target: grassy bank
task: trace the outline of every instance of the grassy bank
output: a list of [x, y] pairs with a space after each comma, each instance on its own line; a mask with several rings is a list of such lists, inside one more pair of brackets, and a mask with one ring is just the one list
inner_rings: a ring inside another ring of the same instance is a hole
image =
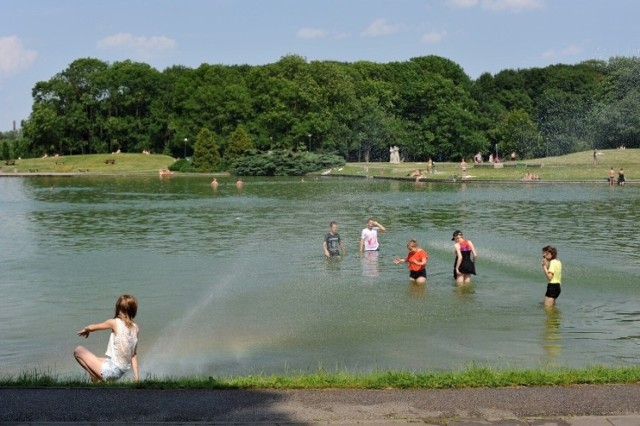
[[[605, 150], [599, 151], [597, 164], [593, 164], [593, 151], [576, 153], [558, 157], [549, 157], [540, 159], [517, 161], [509, 161], [502, 163], [502, 168], [494, 168], [486, 163], [480, 166], [474, 165], [472, 161], [468, 160], [468, 169], [469, 181], [521, 181], [526, 172], [538, 175], [541, 181], [598, 181], [605, 182], [612, 166], [617, 174], [621, 167], [625, 169], [625, 176], [628, 181], [637, 181], [640, 174], [640, 149], [627, 149], [623, 150]], [[381, 163], [349, 163], [340, 170], [336, 169], [331, 171], [331, 175], [347, 175], [412, 179], [411, 174], [418, 170], [423, 172], [426, 181], [444, 181], [459, 180], [461, 176], [459, 163], [444, 162], [435, 164], [435, 173], [427, 174], [427, 164], [423, 162], [405, 162], [397, 164]]]
[[[627, 149], [625, 150], [607, 150], [599, 151], [598, 162], [594, 166], [592, 151], [588, 151], [561, 156], [530, 160], [504, 162], [502, 168], [495, 168], [486, 164], [478, 166], [469, 161], [468, 169], [469, 181], [520, 181], [527, 172], [538, 175], [541, 181], [594, 181], [605, 182], [611, 167], [617, 172], [623, 166], [626, 178], [629, 182], [640, 181], [640, 149]], [[0, 173], [42, 173], [46, 174], [65, 173], [98, 174], [120, 174], [124, 175], [157, 173], [159, 169], [165, 169], [174, 162], [174, 158], [163, 155], [122, 154], [96, 154], [14, 160], [16, 164], [8, 164], [4, 161], [0, 161]], [[348, 163], [343, 167], [331, 170], [331, 176], [344, 176], [381, 177], [404, 179], [413, 179], [412, 173], [418, 170], [424, 172], [424, 181], [459, 181], [461, 177], [459, 163], [444, 162], [435, 164], [435, 173], [427, 175], [427, 165], [423, 162], [405, 162], [397, 164], [380, 162], [376, 163]], [[107, 161], [113, 160], [113, 164]]]
[[15, 160], [15, 164], [9, 164], [5, 161], [0, 161], [0, 170], [5, 173], [72, 173], [103, 174], [117, 174], [158, 173], [158, 169], [165, 169], [175, 161], [172, 157], [164, 155], [122, 154], [95, 154], [93, 155], [78, 155], [55, 157], [23, 159]]
[[155, 378], [147, 378], [137, 383], [121, 382], [93, 384], [83, 376], [71, 379], [57, 377], [49, 373], [36, 371], [21, 374], [17, 377], [0, 379], [0, 387], [130, 387], [146, 389], [444, 389], [490, 387], [537, 386], [562, 386], [582, 384], [607, 384], [638, 383], [640, 379], [640, 366], [610, 367], [595, 366], [582, 369], [572, 369], [558, 368], [527, 370], [502, 370], [489, 367], [472, 366], [457, 372], [422, 372], [378, 371], [366, 374], [354, 374], [347, 372], [305, 372], [282, 375], [268, 375], [260, 374], [243, 376], [213, 377]]

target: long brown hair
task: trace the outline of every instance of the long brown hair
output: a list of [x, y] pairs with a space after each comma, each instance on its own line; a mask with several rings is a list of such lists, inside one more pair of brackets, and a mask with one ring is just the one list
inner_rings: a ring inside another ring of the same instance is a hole
[[122, 294], [118, 299], [115, 306], [115, 313], [114, 318], [119, 318], [124, 321], [125, 325], [129, 328], [131, 328], [133, 324], [133, 319], [135, 318], [137, 311], [137, 302], [136, 298], [132, 296], [127, 294]]

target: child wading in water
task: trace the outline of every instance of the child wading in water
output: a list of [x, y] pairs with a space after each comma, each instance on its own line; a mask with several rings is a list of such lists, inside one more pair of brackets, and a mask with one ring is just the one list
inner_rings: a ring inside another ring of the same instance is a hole
[[133, 368], [133, 377], [136, 382], [139, 377], [138, 370], [137, 345], [139, 330], [138, 326], [133, 322], [137, 312], [137, 302], [134, 297], [126, 294], [120, 296], [116, 302], [114, 318], [110, 319], [98, 324], [89, 325], [80, 330], [77, 334], [86, 338], [93, 332], [101, 330], [112, 330], [106, 352], [107, 358], [97, 356], [83, 346], [78, 346], [74, 352], [74, 356], [78, 362], [89, 374], [94, 382], [105, 380], [116, 380], [122, 377], [129, 369]]
[[547, 290], [545, 295], [544, 306], [549, 307], [554, 306], [557, 298], [558, 298], [561, 292], [562, 268], [562, 264], [557, 258], [557, 249], [552, 246], [545, 246], [542, 250], [543, 255], [542, 266], [543, 271], [548, 280]]
[[478, 256], [472, 241], [464, 239], [463, 233], [457, 229], [453, 234], [452, 241], [455, 241], [454, 250], [456, 257], [454, 261], [454, 269], [453, 274], [457, 284], [467, 284], [471, 283], [471, 274], [476, 275], [475, 262]]
[[428, 255], [426, 251], [419, 247], [416, 239], [411, 239], [407, 244], [407, 248], [409, 251], [405, 259], [396, 257], [394, 260], [394, 264], [408, 263], [410, 276], [410, 280], [419, 284], [425, 284], [427, 278], [426, 267], [428, 259]]

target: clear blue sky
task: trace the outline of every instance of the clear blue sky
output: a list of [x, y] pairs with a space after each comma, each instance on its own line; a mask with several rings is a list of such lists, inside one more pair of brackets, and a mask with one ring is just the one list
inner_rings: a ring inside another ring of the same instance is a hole
[[76, 59], [90, 57], [112, 62], [128, 59], [147, 63], [161, 71], [174, 64], [194, 68], [202, 64], [272, 64], [286, 54], [298, 54], [309, 60], [334, 60], [348, 62], [363, 60], [376, 62], [405, 61], [415, 56], [439, 55], [458, 63], [473, 80], [484, 72], [496, 73], [504, 69], [541, 67], [558, 63], [573, 64], [590, 59], [606, 60], [614, 56], [640, 56], [640, 1], [636, 0], [0, 0], [0, 131], [11, 130], [14, 119], [18, 124], [31, 113], [31, 90], [36, 82], [48, 80]]

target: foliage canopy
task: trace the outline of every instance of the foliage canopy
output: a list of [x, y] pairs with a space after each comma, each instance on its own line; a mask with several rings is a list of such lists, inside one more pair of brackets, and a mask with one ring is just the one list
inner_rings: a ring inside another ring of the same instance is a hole
[[[564, 154], [595, 148], [640, 147], [640, 57], [619, 57], [604, 61], [588, 61], [575, 65], [556, 65], [540, 68], [502, 71], [494, 75], [486, 73], [473, 82], [456, 63], [438, 56], [417, 57], [400, 63], [310, 61], [298, 55], [286, 55], [274, 64], [255, 66], [202, 65], [195, 69], [175, 65], [160, 72], [146, 64], [129, 61], [109, 63], [93, 58], [79, 58], [49, 80], [37, 82], [32, 90], [33, 106], [29, 118], [22, 123], [22, 131], [0, 134], [0, 157], [39, 157], [46, 153], [59, 155], [147, 151], [179, 157], [192, 156], [197, 170], [217, 170], [245, 164], [244, 154], [284, 149], [290, 153], [336, 153], [346, 161], [389, 161], [389, 147], [397, 145], [406, 161], [456, 161], [481, 153], [516, 151], [519, 158]], [[207, 128], [217, 149], [200, 150], [210, 141], [201, 137], [201, 130]]]

